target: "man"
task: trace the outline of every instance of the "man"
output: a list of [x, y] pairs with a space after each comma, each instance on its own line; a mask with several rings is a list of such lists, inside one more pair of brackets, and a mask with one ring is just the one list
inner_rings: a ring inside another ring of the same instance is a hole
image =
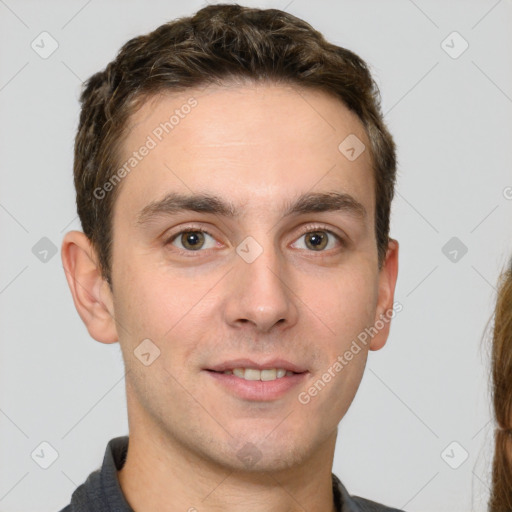
[[75, 148], [75, 181], [78, 211], [84, 232], [67, 232], [62, 245], [62, 261], [76, 308], [92, 337], [103, 343], [120, 343], [125, 364], [129, 435], [110, 440], [102, 467], [77, 488], [66, 511], [305, 511], [312, 512], [397, 510], [351, 495], [331, 471], [338, 425], [353, 400], [364, 371], [368, 350], [379, 350], [388, 338], [398, 267], [398, 243], [388, 237], [390, 208], [395, 183], [395, 147], [380, 114], [377, 89], [362, 59], [347, 50], [329, 44], [305, 22], [278, 10], [249, 9], [235, 5], [210, 5], [189, 18], [179, 19], [126, 43], [114, 61], [87, 81], [82, 96], [82, 109]]

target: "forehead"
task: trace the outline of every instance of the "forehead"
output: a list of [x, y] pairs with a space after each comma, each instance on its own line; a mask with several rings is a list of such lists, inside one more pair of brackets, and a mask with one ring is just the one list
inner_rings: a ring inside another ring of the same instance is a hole
[[[157, 95], [148, 99], [130, 120], [129, 129], [122, 145], [121, 166], [129, 162], [134, 165], [124, 165], [127, 171], [115, 209], [133, 217], [148, 203], [163, 197], [169, 192], [186, 193], [205, 193], [228, 198], [231, 203], [243, 205], [245, 210], [274, 211], [282, 202], [310, 191], [349, 193], [365, 206], [369, 220], [373, 218], [374, 189], [368, 138], [358, 117], [339, 100], [323, 92], [286, 85], [253, 84], [247, 85], [213, 86]], [[350, 160], [340, 149], [340, 144], [354, 137], [367, 147], [356, 160]]]

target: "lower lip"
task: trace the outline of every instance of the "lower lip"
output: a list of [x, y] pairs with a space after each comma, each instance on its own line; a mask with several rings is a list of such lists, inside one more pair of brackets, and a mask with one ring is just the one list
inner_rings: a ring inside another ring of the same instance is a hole
[[207, 373], [231, 392], [243, 399], [257, 401], [269, 401], [278, 399], [295, 387], [299, 386], [304, 380], [308, 372], [295, 374], [269, 381], [262, 381], [258, 380], [252, 381], [243, 379], [231, 374], [227, 374], [206, 370]]

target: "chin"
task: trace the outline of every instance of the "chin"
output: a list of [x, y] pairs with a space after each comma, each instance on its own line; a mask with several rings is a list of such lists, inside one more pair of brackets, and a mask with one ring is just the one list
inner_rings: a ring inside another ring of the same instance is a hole
[[[252, 436], [238, 436], [238, 440], [230, 442], [233, 451], [228, 453], [229, 459], [228, 465], [234, 470], [255, 473], [259, 472], [274, 473], [290, 469], [305, 463], [308, 458], [314, 450], [311, 440], [306, 440], [298, 436], [294, 437], [291, 433], [286, 432], [279, 436], [275, 436], [271, 439], [265, 438], [265, 435], [254, 432]], [[233, 458], [234, 451], [235, 457]]]

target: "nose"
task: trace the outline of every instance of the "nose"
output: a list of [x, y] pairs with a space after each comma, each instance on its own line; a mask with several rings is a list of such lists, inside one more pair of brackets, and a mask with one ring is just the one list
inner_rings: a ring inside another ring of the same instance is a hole
[[224, 312], [226, 321], [230, 326], [239, 328], [245, 324], [251, 324], [253, 330], [266, 334], [274, 328], [281, 329], [289, 328], [297, 322], [298, 317], [297, 298], [293, 291], [293, 277], [281, 255], [274, 249], [271, 243], [265, 245], [265, 249], [253, 239], [249, 237], [248, 241], [242, 243], [239, 247], [234, 262], [235, 268], [230, 272]]

